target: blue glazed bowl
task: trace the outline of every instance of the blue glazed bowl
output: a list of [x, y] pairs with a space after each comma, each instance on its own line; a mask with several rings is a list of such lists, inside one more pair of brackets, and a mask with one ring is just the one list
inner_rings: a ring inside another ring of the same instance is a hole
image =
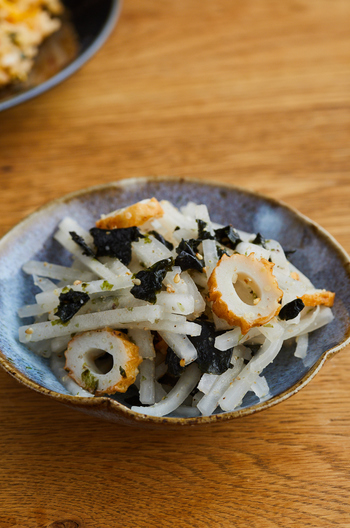
[[[68, 63], [58, 72], [38, 84], [37, 81], [15, 85], [0, 89], [0, 111], [5, 110], [31, 99], [56, 86], [78, 70], [96, 53], [106, 40], [114, 27], [119, 16], [121, 8], [121, 0], [62, 0], [69, 14], [69, 21], [63, 20], [63, 24], [66, 31], [58, 41], [64, 45], [67, 41], [67, 34], [70, 42], [73, 38], [76, 43], [76, 49], [73, 60], [68, 57]], [[52, 40], [57, 38], [55, 33], [41, 45], [43, 56], [52, 44]], [[46, 77], [45, 72], [39, 72], [38, 78]], [[45, 70], [45, 60], [42, 65], [37, 67]], [[68, 31], [75, 34], [69, 36]], [[49, 57], [47, 61], [52, 62]], [[52, 51], [47, 51], [48, 55]]]
[[[350, 342], [350, 266], [349, 257], [337, 242], [318, 225], [284, 204], [258, 194], [234, 187], [205, 183], [188, 179], [154, 178], [124, 180], [115, 183], [84, 190], [67, 196], [50, 203], [27, 218], [9, 232], [0, 242], [0, 364], [20, 382], [71, 407], [114, 421], [140, 425], [171, 424], [182, 425], [211, 423], [247, 415], [267, 408], [282, 401], [297, 392], [314, 377], [326, 360]], [[333, 311], [335, 318], [329, 325], [310, 334], [308, 354], [304, 361], [294, 357], [294, 348], [285, 346], [274, 361], [264, 372], [270, 387], [270, 393], [265, 401], [261, 401], [251, 392], [245, 397], [240, 408], [232, 412], [215, 414], [209, 417], [184, 418], [177, 416], [158, 418], [132, 412], [123, 402], [110, 397], [82, 398], [71, 396], [50, 371], [48, 360], [36, 356], [18, 341], [18, 328], [22, 323], [17, 316], [17, 309], [22, 305], [32, 303], [36, 290], [30, 277], [21, 272], [22, 265], [31, 258], [62, 264], [69, 264], [69, 255], [51, 238], [61, 218], [68, 215], [79, 221], [85, 228], [89, 228], [101, 214], [151, 196], [161, 199], [168, 199], [178, 206], [184, 205], [188, 200], [207, 204], [213, 221], [224, 224], [231, 223], [238, 228], [250, 232], [260, 232], [267, 238], [277, 239], [285, 249], [296, 249], [289, 259], [318, 287], [325, 288], [336, 293]]]

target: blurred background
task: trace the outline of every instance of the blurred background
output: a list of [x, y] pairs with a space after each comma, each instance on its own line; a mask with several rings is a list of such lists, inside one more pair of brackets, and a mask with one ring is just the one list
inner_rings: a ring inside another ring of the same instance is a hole
[[[154, 0], [126, 0], [118, 24], [106, 44], [83, 68], [66, 81], [40, 97], [0, 114], [0, 159], [1, 207], [4, 215], [1, 230], [2, 234], [25, 215], [49, 200], [83, 187], [128, 177], [169, 174], [224, 181], [254, 189], [284, 200], [321, 223], [332, 212], [334, 187], [349, 184], [350, 134], [350, 65], [349, 2], [345, 0], [286, 0], [224, 0], [214, 1], [190, 0], [173, 2]], [[337, 210], [347, 210], [347, 196], [338, 197]], [[327, 223], [327, 227], [343, 243], [341, 229]]]

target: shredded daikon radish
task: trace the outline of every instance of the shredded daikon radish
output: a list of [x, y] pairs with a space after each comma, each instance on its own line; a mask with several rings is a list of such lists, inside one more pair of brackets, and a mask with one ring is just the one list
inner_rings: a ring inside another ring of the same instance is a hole
[[161, 417], [170, 413], [178, 408], [196, 386], [200, 378], [201, 374], [197, 366], [194, 362], [185, 370], [172, 390], [158, 403], [149, 407], [131, 407], [133, 411], [148, 415]]
[[[83, 353], [98, 358], [105, 347], [99, 337], [117, 334], [132, 348], [138, 368], [124, 385], [135, 382], [143, 407], [131, 407], [134, 411], [153, 416], [207, 416], [214, 412], [235, 410], [249, 391], [253, 391], [260, 400], [270, 398], [269, 384], [262, 372], [275, 358], [285, 341], [296, 338], [295, 357], [306, 358], [310, 333], [332, 321], [334, 315], [328, 306], [305, 306], [300, 300], [307, 292], [310, 303], [317, 303], [317, 292], [310, 280], [289, 262], [280, 242], [213, 222], [206, 205], [190, 202], [179, 210], [167, 201], [162, 201], [155, 217], [147, 217], [145, 222], [113, 234], [106, 246], [103, 229], [93, 230], [94, 237], [73, 218], [63, 218], [54, 237], [73, 256], [72, 267], [32, 260], [23, 265], [23, 271], [31, 275], [41, 292], [36, 294], [36, 304], [28, 304], [17, 309], [21, 318], [34, 317], [34, 323], [19, 328], [20, 341], [43, 358], [51, 357], [51, 367], [56, 376], [71, 394], [92, 397], [74, 382], [64, 357], [73, 342], [77, 348], [85, 343]], [[232, 296], [242, 309], [238, 313], [236, 305], [229, 307], [227, 314], [217, 299], [233, 287]], [[217, 275], [222, 263], [228, 260], [237, 277], [229, 273], [214, 284], [209, 278]], [[279, 291], [278, 305], [263, 313], [262, 300], [268, 305], [270, 286]], [[125, 225], [132, 225], [128, 207], [118, 211], [118, 219]], [[254, 254], [254, 278], [245, 260]], [[99, 346], [90, 352], [86, 348], [95, 335]], [[102, 384], [97, 394], [108, 394], [115, 389], [113, 384], [105, 391]], [[126, 253], [120, 252], [119, 240], [125, 240]], [[124, 383], [121, 369], [117, 378]], [[335, 295], [325, 291], [329, 300]], [[198, 341], [203, 328], [205, 337]], [[252, 321], [252, 311], [259, 316]], [[268, 272], [269, 281], [261, 277]], [[257, 344], [260, 350], [253, 355]], [[226, 253], [219, 263], [219, 255]], [[196, 388], [195, 396], [189, 394]]]

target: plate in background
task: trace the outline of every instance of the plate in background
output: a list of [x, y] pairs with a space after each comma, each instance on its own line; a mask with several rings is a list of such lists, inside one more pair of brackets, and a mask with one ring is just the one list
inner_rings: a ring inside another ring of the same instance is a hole
[[0, 111], [10, 108], [37, 96], [57, 85], [74, 73], [98, 51], [112, 31], [120, 14], [121, 0], [62, 0], [70, 15], [63, 19], [61, 29], [46, 39], [40, 47], [39, 53], [33, 69], [27, 81], [23, 83], [17, 83], [0, 89]]

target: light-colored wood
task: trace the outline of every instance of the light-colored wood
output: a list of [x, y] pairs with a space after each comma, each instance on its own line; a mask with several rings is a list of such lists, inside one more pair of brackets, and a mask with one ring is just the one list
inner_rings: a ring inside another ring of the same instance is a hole
[[[118, 27], [101, 51], [71, 79], [37, 99], [0, 115], [0, 229], [2, 234], [37, 207], [54, 198], [83, 187], [126, 177], [172, 174], [236, 183], [285, 201], [324, 226], [350, 252], [350, 4], [348, 0], [180, 0], [172, 2], [155, 0], [126, 0]], [[1, 407], [0, 528], [136, 528], [203, 528], [350, 527], [350, 358], [348, 348], [331, 360], [305, 389], [287, 401], [263, 413], [214, 427], [163, 432], [123, 427], [98, 420], [70, 410], [19, 385], [4, 372], [0, 372]]]

